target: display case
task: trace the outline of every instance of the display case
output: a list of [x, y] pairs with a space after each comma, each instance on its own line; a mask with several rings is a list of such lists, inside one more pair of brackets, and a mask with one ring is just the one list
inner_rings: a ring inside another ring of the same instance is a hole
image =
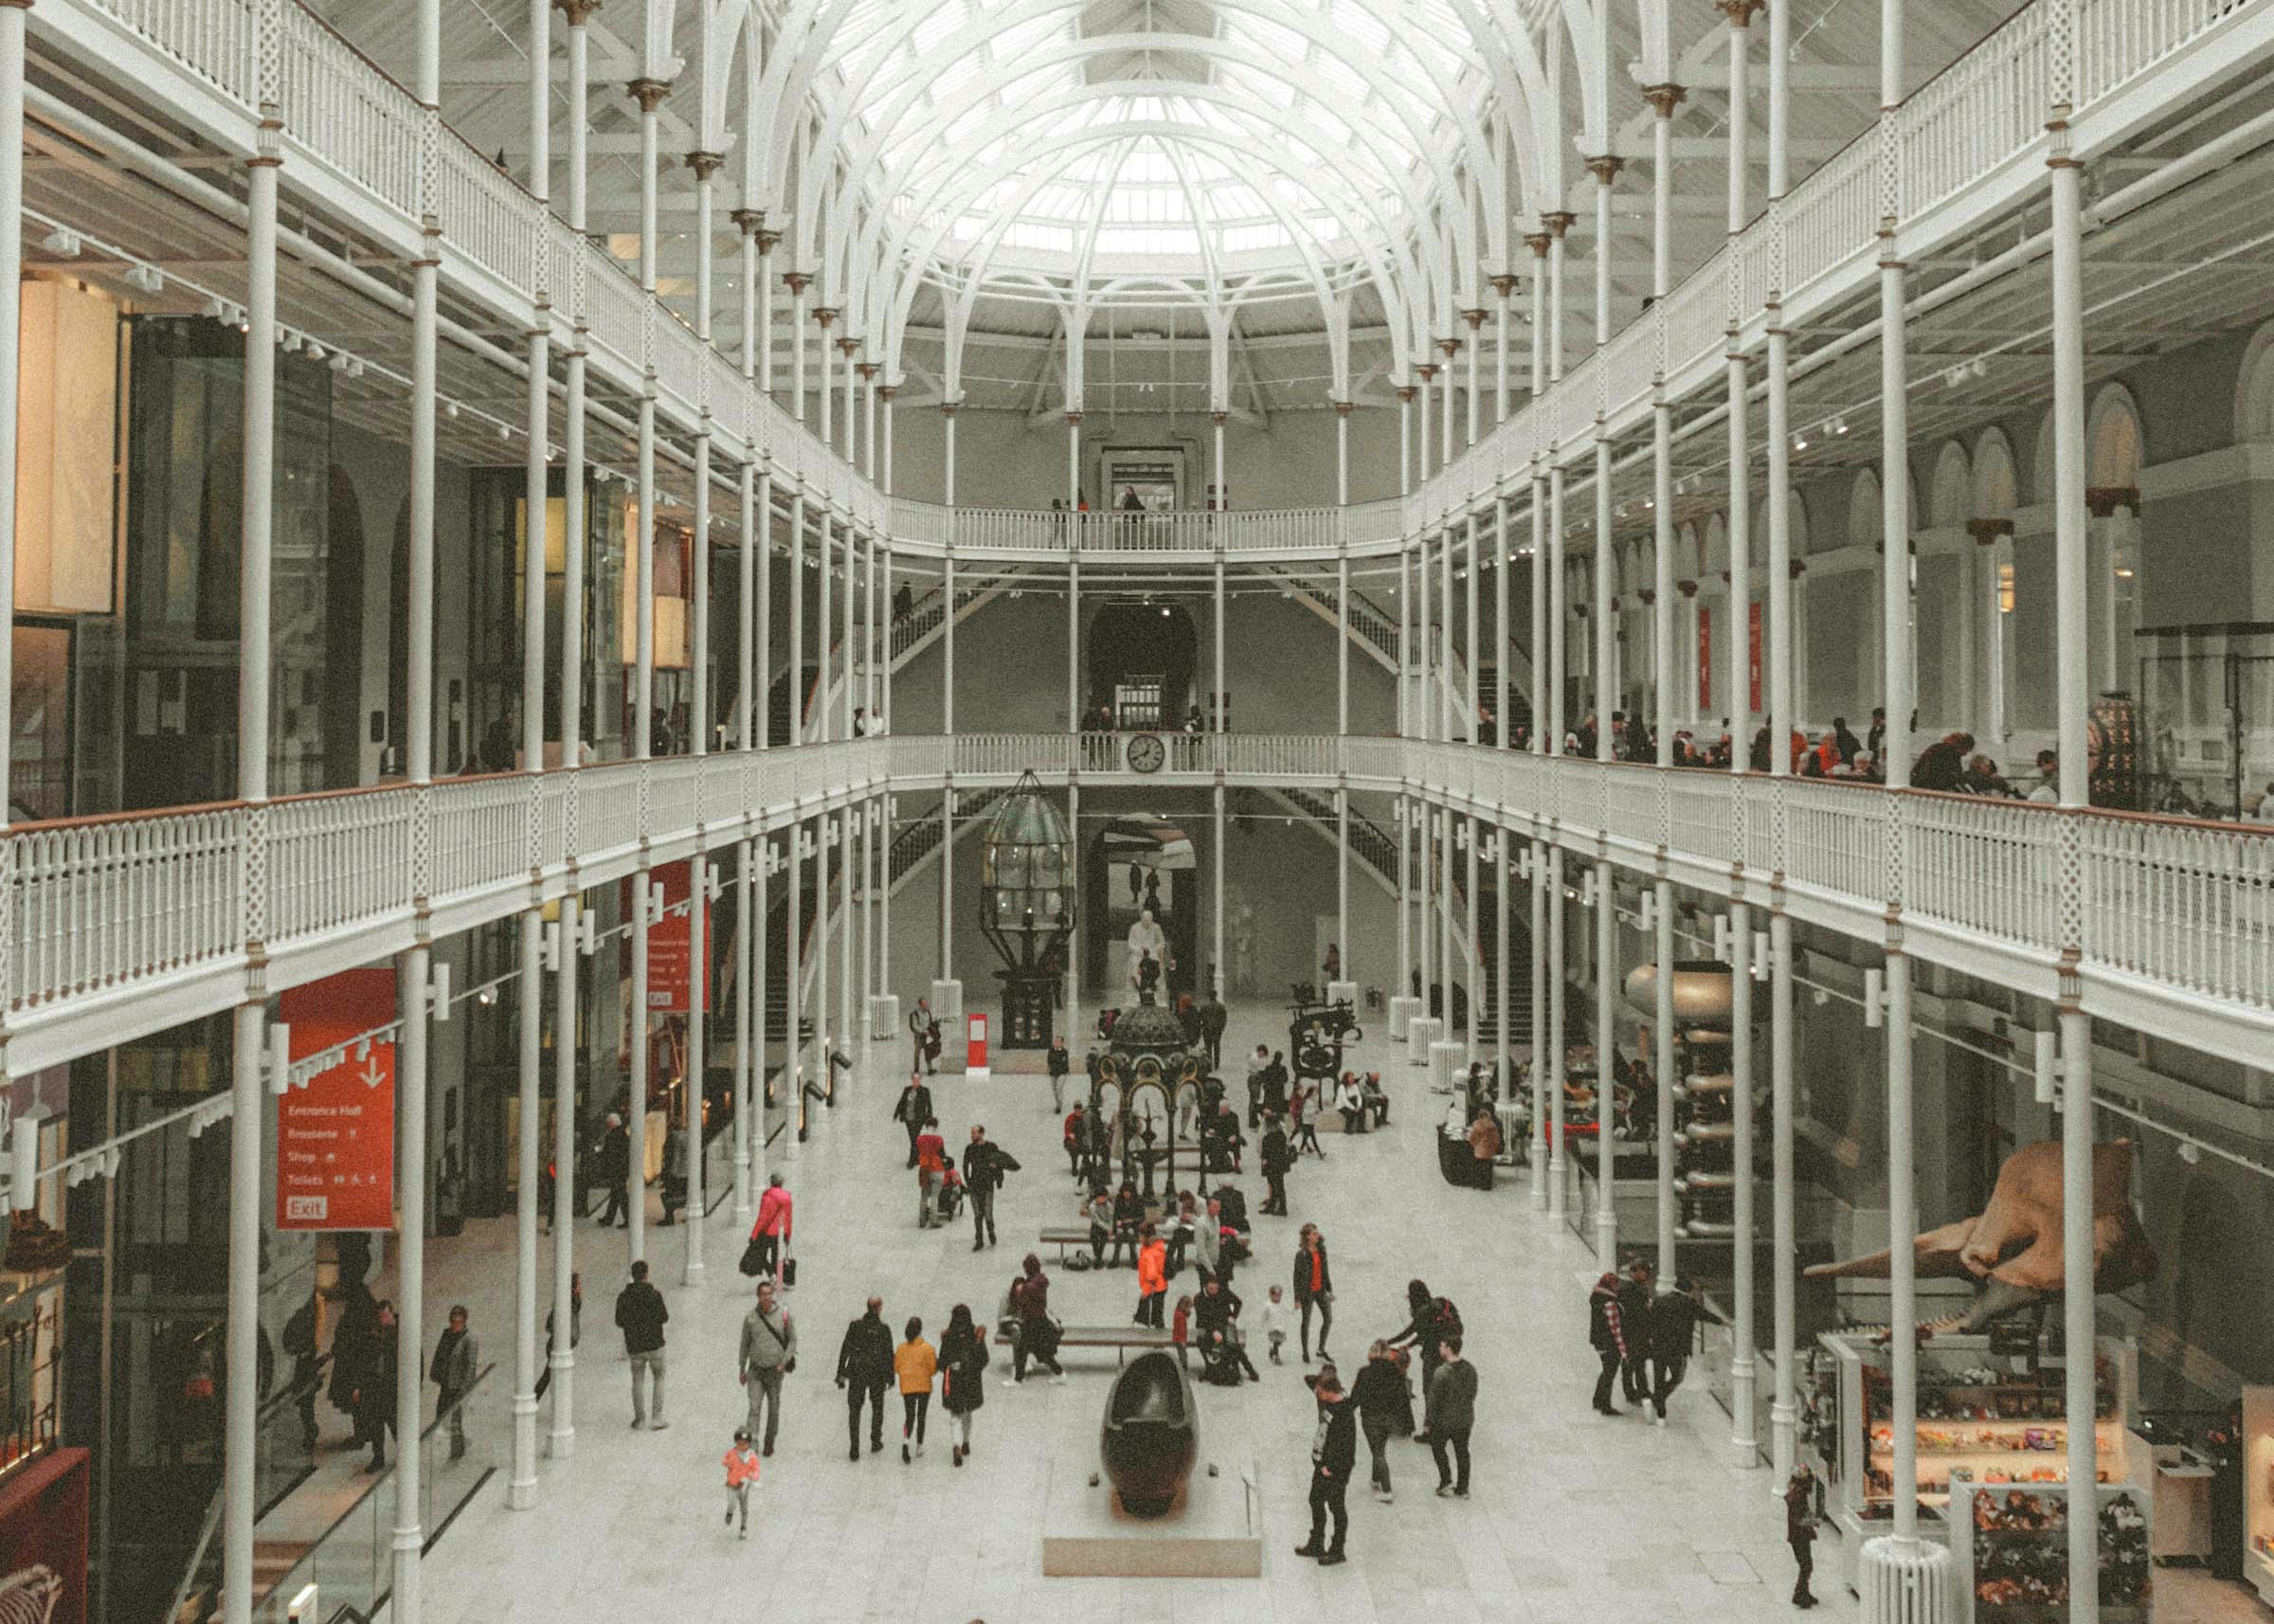
[[[1916, 1478], [1922, 1537], [1948, 1540], [1951, 1486], [2038, 1488], [2066, 1481], [2066, 1359], [2048, 1353], [1994, 1353], [1987, 1335], [1941, 1334], [1920, 1346]], [[1833, 1407], [1829, 1429], [1813, 1429], [1827, 1487], [1827, 1515], [1839, 1530], [1849, 1561], [1864, 1541], [1886, 1529], [1894, 1507], [1892, 1407], [1885, 1341], [1866, 1331], [1826, 1332], [1818, 1341], [1832, 1362], [1826, 1378]], [[2104, 1484], [2129, 1479], [2135, 1452], [2144, 1463], [2147, 1452], [2127, 1435], [2126, 1419], [2137, 1408], [2137, 1354], [2130, 1343], [2103, 1338], [2096, 1347], [2096, 1475]]]
[[2247, 1386], [2242, 1393], [2244, 1506], [2244, 1574], [2268, 1606], [2274, 1606], [2274, 1386]]
[[[1955, 1624], [2053, 1624], [2069, 1616], [2067, 1536], [2070, 1499], [2067, 1484], [1976, 1484], [1965, 1481], [1961, 1467], [1953, 1490], [1958, 1497], [1951, 1522], [1956, 1592]], [[2094, 1489], [2098, 1525], [2100, 1624], [2147, 1624], [2152, 1579], [2148, 1494], [2136, 1484], [2101, 1484]]]

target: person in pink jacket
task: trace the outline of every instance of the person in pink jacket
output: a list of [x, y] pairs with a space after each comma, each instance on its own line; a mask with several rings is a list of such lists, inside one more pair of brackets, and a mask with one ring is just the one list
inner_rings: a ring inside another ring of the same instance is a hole
[[729, 1497], [726, 1512], [726, 1524], [733, 1526], [739, 1514], [739, 1537], [747, 1540], [749, 1493], [760, 1475], [760, 1455], [752, 1446], [750, 1433], [746, 1429], [737, 1429], [733, 1442], [724, 1456], [725, 1487]]
[[778, 1277], [791, 1241], [793, 1223], [793, 1203], [790, 1192], [783, 1185], [783, 1174], [775, 1171], [768, 1176], [768, 1186], [762, 1195], [750, 1238], [761, 1243], [764, 1254], [764, 1271], [768, 1275]]

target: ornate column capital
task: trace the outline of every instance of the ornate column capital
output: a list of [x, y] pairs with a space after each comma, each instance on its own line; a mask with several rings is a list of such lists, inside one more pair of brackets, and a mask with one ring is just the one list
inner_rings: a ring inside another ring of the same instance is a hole
[[862, 340], [849, 334], [839, 337], [836, 341], [838, 348], [849, 359], [860, 347]]
[[726, 157], [723, 153], [698, 151], [688, 153], [685, 156], [685, 164], [695, 174], [698, 181], [708, 181], [723, 165]]
[[1070, 427], [1078, 428], [1083, 420], [1084, 413], [1078, 409], [1070, 409], [1065, 414], [1065, 420]]
[[601, 0], [551, 0], [554, 7], [565, 14], [568, 26], [573, 28], [585, 26], [591, 14], [600, 9]]
[[782, 239], [781, 232], [761, 228], [755, 234], [758, 252], [763, 257], [769, 257]]
[[1226, 410], [1212, 411], [1210, 415], [1212, 424], [1220, 428], [1226, 424], [1230, 415]]
[[1501, 273], [1490, 278], [1490, 283], [1496, 294], [1503, 299], [1511, 296], [1519, 280], [1514, 273]]
[[939, 404], [939, 409], [944, 418], [951, 418], [955, 417], [961, 402], [945, 401]]
[[729, 218], [741, 234], [754, 236], [762, 233], [766, 218], [765, 210], [737, 208], [730, 211]]
[[1718, 8], [1724, 13], [1733, 28], [1742, 29], [1748, 27], [1753, 16], [1763, 8], [1764, 0], [1717, 0]]
[[1524, 241], [1533, 253], [1536, 259], [1545, 260], [1549, 252], [1551, 238], [1545, 230], [1525, 234]]
[[1699, 588], [1699, 583], [1691, 579], [1684, 579], [1676, 582], [1677, 588], [1682, 596], [1687, 599], [1694, 599]]
[[1977, 518], [1967, 520], [1965, 528], [1978, 545], [1994, 545], [2000, 537], [2012, 537], [2016, 531], [2012, 517], [2000, 518]]
[[1607, 188], [1613, 185], [1624, 167], [1626, 160], [1615, 153], [1607, 153], [1584, 159], [1585, 167], [1600, 186]]
[[1555, 241], [1562, 239], [1570, 226], [1576, 223], [1577, 215], [1570, 211], [1556, 211], [1542, 215], [1542, 223]]
[[818, 306], [811, 313], [821, 327], [825, 330], [832, 325], [839, 312], [835, 307]]
[[794, 298], [801, 297], [812, 280], [809, 274], [794, 270], [784, 272], [783, 280]]
[[1674, 111], [1687, 98], [1687, 88], [1675, 83], [1668, 82], [1641, 87], [1640, 94], [1660, 119], [1670, 118]]
[[626, 92], [639, 104], [643, 115], [654, 113], [672, 88], [670, 81], [643, 77], [627, 82]]
[[2140, 494], [2137, 486], [2118, 487], [2087, 487], [2085, 494], [2087, 508], [2093, 518], [2110, 518], [2118, 509], [2127, 509], [2137, 515], [2141, 508]]
[[876, 394], [878, 399], [884, 402], [889, 403], [896, 397], [896, 387], [889, 383], [876, 386]]
[[857, 365], [856, 369], [857, 374], [862, 378], [864, 382], [873, 382], [880, 368], [878, 364], [872, 362], [863, 362]]
[[1417, 392], [1416, 387], [1410, 385], [1399, 386], [1395, 391], [1401, 404], [1410, 404]]
[[1446, 356], [1449, 363], [1461, 348], [1461, 339], [1456, 335], [1437, 340], [1437, 347]]
[[1334, 400], [1329, 403], [1336, 414], [1341, 417], [1346, 417], [1352, 409], [1354, 403], [1348, 400]]
[[1425, 385], [1433, 380], [1438, 369], [1435, 363], [1425, 362], [1416, 366], [1415, 370], [1422, 379]]

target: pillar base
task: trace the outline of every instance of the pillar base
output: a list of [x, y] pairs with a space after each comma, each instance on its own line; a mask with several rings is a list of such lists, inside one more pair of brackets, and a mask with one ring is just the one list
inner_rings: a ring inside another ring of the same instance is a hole
[[1935, 1542], [1884, 1535], [1866, 1541], [1858, 1556], [1857, 1580], [1863, 1604], [1857, 1615], [1862, 1624], [1943, 1624], [1952, 1617], [1952, 1556], [1948, 1547]]
[[1466, 1069], [1466, 1046], [1456, 1040], [1435, 1039], [1429, 1044], [1427, 1056], [1429, 1087], [1434, 1093], [1450, 1094], [1454, 1092], [1456, 1077]]
[[895, 1038], [901, 1027], [900, 1002], [897, 994], [875, 994], [868, 999], [869, 1036], [872, 1040], [888, 1042]]
[[1408, 1018], [1406, 1034], [1410, 1065], [1424, 1068], [1429, 1064], [1431, 1048], [1437, 1038], [1441, 1026], [1439, 1019], [1417, 1013]]
[[1772, 1490], [1780, 1497], [1794, 1466], [1796, 1436], [1796, 1405], [1773, 1402], [1770, 1410]]
[[1334, 981], [1327, 983], [1326, 993], [1326, 1000], [1329, 1004], [1348, 1004], [1355, 1012], [1360, 996], [1359, 983], [1354, 981]]
[[960, 980], [939, 979], [931, 983], [929, 1000], [932, 1015], [945, 1028], [953, 1023], [960, 1022], [963, 1015], [963, 983]]
[[1421, 1004], [1417, 998], [1407, 995], [1397, 995], [1388, 1000], [1389, 1035], [1393, 1040], [1405, 1041], [1409, 1035], [1410, 1021]]
[[1614, 1270], [1617, 1268], [1617, 1254], [1618, 1236], [1615, 1215], [1609, 1202], [1598, 1202], [1595, 1219], [1595, 1235], [1596, 1254], [1602, 1270]]

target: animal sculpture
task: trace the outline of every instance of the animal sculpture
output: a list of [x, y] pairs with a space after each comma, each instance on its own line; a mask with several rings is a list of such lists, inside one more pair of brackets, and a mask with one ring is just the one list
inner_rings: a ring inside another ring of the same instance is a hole
[[[1969, 1278], [1978, 1283], [1975, 1299], [1965, 1311], [1924, 1329], [1974, 1331], [2064, 1290], [2062, 1145], [2048, 1139], [2018, 1148], [2003, 1164], [1983, 1213], [1922, 1234], [1912, 1244], [1919, 1278]], [[2113, 1292], [2148, 1280], [2156, 1273], [2156, 1256], [2129, 1200], [2131, 1141], [2118, 1140], [2094, 1146], [2092, 1162], [2093, 1290]], [[1891, 1254], [1884, 1251], [1868, 1256], [1811, 1267], [1804, 1272], [1813, 1278], [1887, 1277]]]

